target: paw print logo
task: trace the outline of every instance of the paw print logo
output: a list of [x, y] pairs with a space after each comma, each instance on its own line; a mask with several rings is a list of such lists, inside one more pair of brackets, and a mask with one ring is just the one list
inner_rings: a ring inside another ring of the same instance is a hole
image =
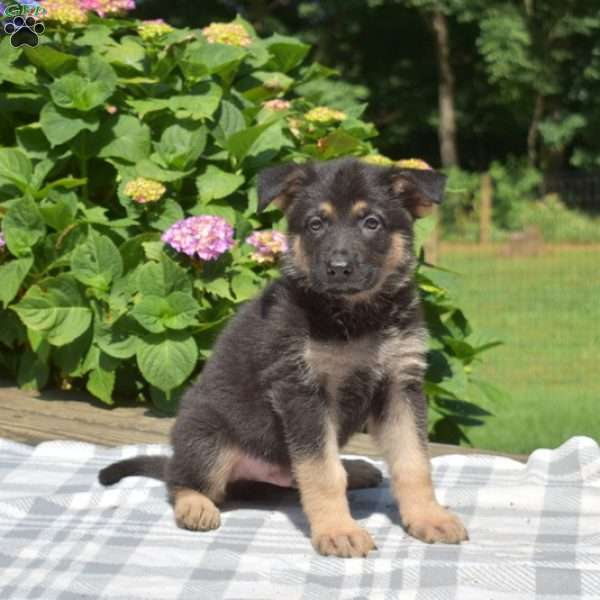
[[14, 48], [25, 45], [32, 47], [36, 47], [39, 42], [38, 36], [44, 33], [45, 27], [43, 23], [37, 21], [32, 15], [25, 18], [17, 15], [12, 21], [4, 24], [4, 32], [11, 36], [11, 44]]

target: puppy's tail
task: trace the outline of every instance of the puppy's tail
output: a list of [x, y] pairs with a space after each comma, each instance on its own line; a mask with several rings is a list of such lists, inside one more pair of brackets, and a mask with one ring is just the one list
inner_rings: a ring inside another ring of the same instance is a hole
[[143, 456], [138, 456], [122, 460], [111, 464], [101, 470], [98, 475], [99, 482], [106, 487], [115, 484], [125, 477], [132, 476], [138, 476], [147, 477], [164, 481], [165, 479], [165, 470], [169, 459], [167, 456], [155, 455], [147, 455]]

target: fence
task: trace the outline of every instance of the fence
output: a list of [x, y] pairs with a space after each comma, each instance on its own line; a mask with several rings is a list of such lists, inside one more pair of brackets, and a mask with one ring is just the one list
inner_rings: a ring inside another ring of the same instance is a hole
[[542, 188], [543, 194], [553, 193], [557, 193], [565, 204], [571, 208], [576, 208], [595, 213], [600, 213], [600, 170], [597, 171], [583, 172], [576, 172], [578, 171], [549, 173], [544, 176]]

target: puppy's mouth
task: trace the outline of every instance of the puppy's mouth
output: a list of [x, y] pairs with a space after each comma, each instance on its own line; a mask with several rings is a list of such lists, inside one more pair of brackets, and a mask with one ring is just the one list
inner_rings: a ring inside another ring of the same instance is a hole
[[345, 296], [364, 293], [374, 288], [377, 283], [377, 274], [374, 270], [369, 272], [359, 279], [348, 281], [325, 281], [315, 278], [313, 285], [318, 291], [335, 296]]

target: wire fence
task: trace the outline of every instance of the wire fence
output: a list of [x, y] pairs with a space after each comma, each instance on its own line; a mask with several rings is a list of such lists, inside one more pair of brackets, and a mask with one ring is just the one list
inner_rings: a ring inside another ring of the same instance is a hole
[[549, 173], [544, 176], [543, 189], [543, 194], [557, 193], [561, 199], [568, 207], [581, 209], [589, 212], [600, 213], [600, 170], [591, 172], [576, 172], [578, 171]]

